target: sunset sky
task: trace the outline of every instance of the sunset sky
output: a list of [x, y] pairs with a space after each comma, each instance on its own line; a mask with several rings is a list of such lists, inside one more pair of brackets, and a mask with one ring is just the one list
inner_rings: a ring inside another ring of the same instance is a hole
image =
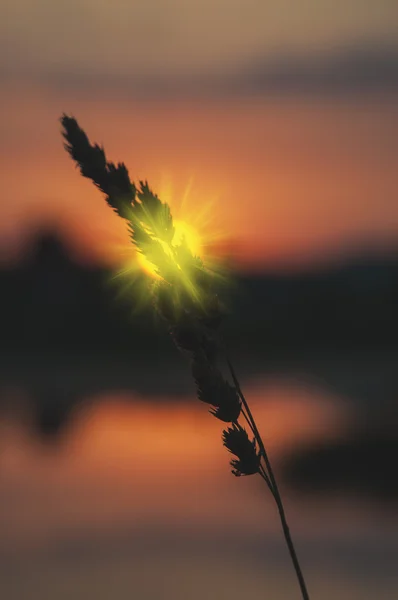
[[[306, 269], [367, 253], [398, 251], [398, 1], [389, 0], [0, 0], [0, 269], [26, 257], [40, 232], [56, 231], [80, 261], [119, 267], [133, 249], [124, 222], [111, 210], [92, 183], [82, 177], [63, 147], [60, 118], [65, 113], [76, 118], [91, 140], [104, 146], [109, 161], [126, 163], [132, 181], [146, 180], [179, 220], [188, 220], [208, 245], [230, 255], [241, 269]], [[116, 598], [213, 600], [264, 597], [277, 599], [297, 597], [296, 579], [281, 534], [276, 506], [260, 478], [233, 478], [228, 463], [231, 457], [221, 443], [223, 424], [210, 416], [204, 404], [194, 400], [194, 387], [182, 397], [152, 396], [152, 385], [179, 381], [180, 371], [162, 362], [162, 347], [143, 339], [146, 330], [127, 321], [129, 339], [121, 335], [122, 319], [110, 317], [107, 297], [100, 298], [92, 311], [92, 299], [100, 280], [83, 272], [87, 286], [65, 268], [58, 279], [50, 264], [49, 270], [26, 269], [21, 278], [3, 274], [3, 281], [16, 280], [3, 305], [9, 336], [3, 344], [0, 429], [0, 566], [0, 596], [9, 599], [98, 600]], [[289, 483], [283, 460], [297, 458], [310, 444], [330, 444], [332, 491], [334, 448], [340, 470], [340, 448], [354, 448], [346, 467], [353, 468], [369, 431], [373, 454], [379, 431], [396, 394], [394, 349], [378, 343], [390, 321], [389, 287], [380, 283], [380, 302], [386, 302], [386, 316], [375, 292], [368, 303], [360, 303], [360, 287], [353, 289], [353, 301], [358, 300], [358, 320], [351, 326], [344, 299], [351, 289], [347, 279], [332, 317], [318, 292], [320, 328], [313, 340], [301, 340], [297, 314], [307, 328], [306, 284], [278, 311], [273, 308], [279, 297], [278, 286], [263, 310], [244, 314], [231, 341], [248, 363], [244, 389], [276, 471], [312, 598], [351, 600], [398, 597], [396, 511], [343, 490], [323, 495], [300, 496]], [[57, 440], [35, 438], [31, 431], [56, 426], [64, 414], [65, 426]], [[364, 340], [369, 305], [381, 334]], [[261, 354], [247, 323], [266, 333]], [[87, 308], [93, 315], [86, 328], [79, 326]], [[272, 331], [282, 331], [274, 356]], [[279, 316], [295, 308], [281, 330]], [[357, 345], [346, 341], [360, 327]], [[145, 347], [150, 349], [151, 360], [145, 367]]]
[[[0, 257], [10, 259], [39, 224], [57, 225], [65, 232], [80, 256], [114, 262], [128, 241], [124, 229], [89, 182], [80, 177], [63, 149], [58, 120], [63, 112], [74, 115], [92, 140], [104, 144], [109, 160], [127, 162], [132, 179], [145, 179], [177, 209], [188, 186], [187, 204], [189, 216], [211, 202], [211, 222], [201, 223], [211, 238], [228, 244], [244, 264], [274, 264], [311, 262], [368, 245], [394, 243], [398, 232], [397, 174], [398, 114], [396, 99], [398, 8], [393, 0], [336, 2], [330, 0], [297, 2], [149, 0], [144, 3], [78, 1], [64, 2], [5, 0], [0, 28], [0, 71], [2, 106], [0, 118], [0, 175], [3, 186], [0, 208]], [[264, 73], [293, 63], [297, 58], [307, 64], [317, 84], [305, 92], [264, 89]], [[349, 94], [357, 52], [361, 53], [366, 91]], [[339, 55], [344, 73], [337, 90], [318, 81], [314, 64], [326, 73], [326, 82], [335, 81], [333, 59]], [[377, 87], [373, 73], [377, 62]]]

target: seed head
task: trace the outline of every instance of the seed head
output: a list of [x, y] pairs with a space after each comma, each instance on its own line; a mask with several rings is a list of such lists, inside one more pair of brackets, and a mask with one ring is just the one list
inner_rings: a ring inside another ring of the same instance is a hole
[[234, 422], [238, 419], [241, 409], [241, 403], [235, 387], [231, 386], [223, 377], [220, 371], [206, 360], [205, 356], [201, 355], [195, 357], [192, 363], [192, 372], [197, 388], [198, 399], [213, 406], [210, 411], [215, 417], [225, 422]]
[[202, 314], [198, 316], [199, 321], [204, 325], [210, 329], [218, 329], [221, 323], [224, 316], [224, 312], [217, 294], [213, 293], [209, 295], [204, 304], [204, 309]]
[[201, 328], [189, 317], [188, 317], [178, 319], [177, 323], [170, 328], [171, 335], [175, 343], [179, 349], [190, 351], [196, 351], [201, 346], [201, 342], [203, 335]]
[[153, 294], [153, 299], [156, 310], [163, 319], [170, 324], [174, 322], [176, 318], [176, 308], [173, 296], [173, 292], [172, 288], [169, 284], [162, 282], [160, 283], [156, 282], [153, 286], [152, 290]]
[[250, 441], [246, 430], [237, 423], [233, 423], [232, 426], [223, 431], [223, 444], [229, 451], [237, 457], [237, 459], [233, 459], [230, 463], [233, 468], [232, 473], [236, 476], [256, 474], [259, 470], [260, 462], [260, 454], [257, 452], [255, 439]]

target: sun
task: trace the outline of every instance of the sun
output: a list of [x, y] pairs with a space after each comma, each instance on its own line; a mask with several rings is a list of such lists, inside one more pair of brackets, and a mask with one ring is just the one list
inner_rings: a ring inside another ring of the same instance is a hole
[[[192, 186], [192, 180], [188, 183], [182, 196], [177, 197], [169, 181], [165, 184], [158, 187], [158, 195], [161, 201], [169, 205], [173, 216], [174, 236], [170, 246], [158, 240], [167, 254], [171, 257], [172, 249], [177, 247], [184, 241], [192, 255], [199, 258], [207, 269], [211, 270], [215, 276], [224, 280], [229, 278], [228, 271], [224, 265], [222, 256], [217, 253], [217, 245], [230, 237], [220, 228], [215, 208], [217, 205], [216, 198], [203, 198]], [[134, 295], [135, 310], [139, 311], [147, 306], [151, 293], [152, 285], [162, 279], [155, 267], [142, 253], [137, 250], [131, 240], [127, 239], [126, 243], [119, 247], [119, 256], [124, 257], [119, 263], [119, 267], [112, 277], [113, 284], [117, 283], [120, 295]], [[181, 276], [186, 279], [186, 283], [189, 287], [191, 283], [182, 271]]]
[[[174, 220], [174, 228], [175, 232], [171, 244], [174, 248], [184, 242], [184, 241], [192, 255], [201, 257], [202, 253], [202, 247], [200, 234], [195, 228], [184, 221], [180, 220]], [[147, 274], [156, 279], [161, 279], [161, 277], [158, 273], [155, 265], [148, 260], [142, 252], [137, 252], [137, 261], [142, 268]], [[159, 240], [165, 252], [168, 256], [172, 257], [172, 252], [169, 245]]]

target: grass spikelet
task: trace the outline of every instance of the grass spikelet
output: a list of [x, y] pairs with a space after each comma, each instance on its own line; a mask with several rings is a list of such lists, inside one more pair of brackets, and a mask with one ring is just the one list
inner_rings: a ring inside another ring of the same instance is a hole
[[[212, 268], [207, 268], [202, 259], [191, 251], [184, 237], [175, 243], [175, 228], [171, 211], [167, 203], [163, 203], [145, 181], [140, 181], [138, 186], [131, 182], [126, 166], [122, 163], [115, 164], [107, 161], [104, 149], [97, 144], [92, 145], [87, 136], [75, 119], [64, 114], [60, 120], [63, 128], [64, 146], [84, 177], [91, 179], [98, 189], [105, 194], [107, 202], [116, 213], [127, 221], [133, 243], [142, 255], [153, 267], [158, 279], [150, 286], [154, 308], [167, 324], [171, 335], [178, 348], [190, 356], [192, 373], [199, 400], [211, 406], [210, 413], [221, 421], [232, 424], [223, 431], [223, 444], [236, 458], [231, 460], [232, 473], [238, 477], [245, 475], [260, 475], [266, 484], [277, 506], [285, 539], [296, 574], [303, 600], [310, 600], [287, 522], [284, 507], [270, 460], [247, 401], [242, 391], [232, 363], [229, 358], [217, 330], [225, 314], [225, 308], [220, 301], [216, 289], [216, 284], [223, 276]], [[220, 356], [224, 357], [232, 382], [227, 382], [217, 363]], [[239, 419], [244, 419], [253, 436], [251, 441], [245, 428], [239, 423]]]

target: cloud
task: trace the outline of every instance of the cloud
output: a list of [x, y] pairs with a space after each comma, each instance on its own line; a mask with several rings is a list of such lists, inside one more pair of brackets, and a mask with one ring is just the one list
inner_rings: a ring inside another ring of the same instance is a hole
[[234, 69], [222, 70], [217, 73], [188, 73], [173, 76], [166, 71], [158, 74], [135, 74], [122, 70], [114, 71], [107, 69], [102, 72], [82, 67], [71, 69], [60, 68], [20, 69], [14, 73], [11, 69], [0, 65], [0, 81], [4, 83], [11, 81], [21, 81], [60, 91], [87, 94], [101, 93], [136, 99], [155, 98], [224, 97], [238, 97], [250, 95], [285, 94], [307, 93], [340, 94], [353, 92], [398, 91], [398, 46], [363, 45], [315, 56], [288, 56], [265, 60], [256, 59]]
[[298, 58], [290, 57], [269, 63], [258, 63], [248, 67], [247, 71], [241, 74], [241, 82], [237, 76], [236, 83], [247, 91], [267, 93], [271, 91], [288, 92], [339, 92], [383, 90], [398, 90], [398, 47], [385, 47], [378, 45], [364, 45], [350, 47], [318, 57]]

